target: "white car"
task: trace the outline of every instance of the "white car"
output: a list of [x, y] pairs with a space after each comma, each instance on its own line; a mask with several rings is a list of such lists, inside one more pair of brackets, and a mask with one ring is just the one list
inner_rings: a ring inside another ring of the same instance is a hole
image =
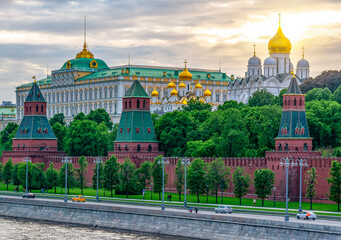
[[310, 211], [302, 211], [302, 212], [297, 214], [297, 219], [301, 219], [308, 220], [313, 219], [314, 221], [317, 217], [316, 214]]
[[215, 213], [230, 213], [231, 215], [232, 211], [232, 207], [223, 205], [221, 206], [220, 206], [214, 209]]

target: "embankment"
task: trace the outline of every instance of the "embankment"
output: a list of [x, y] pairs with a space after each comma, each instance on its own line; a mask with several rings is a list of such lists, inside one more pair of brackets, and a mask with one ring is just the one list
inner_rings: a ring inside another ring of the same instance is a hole
[[67, 202], [67, 203], [35, 199], [36, 200], [19, 199], [0, 197], [0, 215], [4, 216], [24, 219], [39, 220], [47, 221], [66, 224], [77, 224], [85, 226], [105, 228], [110, 229], [142, 232], [156, 234], [161, 234], [170, 236], [187, 237], [199, 239], [236, 239], [240, 240], [245, 239], [331, 239], [341, 239], [341, 227], [319, 225], [315, 224], [289, 222], [264, 220], [249, 219], [228, 215], [220, 215], [188, 214], [184, 212], [163, 211], [159, 210], [134, 208], [118, 206], [87, 204]]

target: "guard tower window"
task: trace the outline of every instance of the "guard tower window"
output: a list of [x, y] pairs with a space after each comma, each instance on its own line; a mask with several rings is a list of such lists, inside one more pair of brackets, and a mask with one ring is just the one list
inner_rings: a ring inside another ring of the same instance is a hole
[[145, 110], [147, 103], [147, 101], [145, 100], [143, 100], [143, 107]]
[[152, 150], [152, 145], [149, 145], [148, 148], [148, 152], [151, 152]]
[[120, 145], [118, 145], [118, 151], [121, 151]]
[[127, 109], [127, 100], [125, 100], [125, 109]]
[[136, 133], [139, 133], [140, 131], [140, 129], [138, 128], [136, 128]]
[[140, 152], [141, 150], [141, 145], [139, 143], [137, 146], [137, 152]]
[[129, 100], [129, 108], [131, 108], [131, 100]]
[[125, 151], [128, 151], [128, 145], [126, 143], [125, 147]]
[[280, 144], [282, 143], [278, 144], [278, 151], [282, 151], [282, 144]]
[[139, 110], [140, 106], [140, 101], [141, 100], [137, 99], [137, 107]]
[[41, 106], [41, 112], [45, 111], [44, 110], [44, 106], [42, 104]]
[[284, 145], [285, 151], [288, 151], [288, 144], [286, 142]]
[[39, 110], [39, 106], [37, 104], [36, 106], [36, 112], [40, 111]]
[[304, 151], [308, 151], [308, 147], [307, 143], [304, 143], [303, 149]]
[[300, 98], [300, 106], [302, 106], [302, 98]]
[[294, 106], [296, 106], [296, 98], [294, 98]]

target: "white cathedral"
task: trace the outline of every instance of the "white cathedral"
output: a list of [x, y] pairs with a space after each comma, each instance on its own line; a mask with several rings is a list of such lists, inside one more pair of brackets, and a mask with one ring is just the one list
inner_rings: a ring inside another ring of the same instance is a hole
[[[281, 90], [288, 87], [294, 70], [293, 65], [290, 59], [291, 43], [289, 39], [284, 36], [280, 24], [276, 34], [268, 43], [268, 48], [270, 56], [264, 60], [263, 69], [261, 60], [256, 55], [254, 50], [254, 56], [249, 59], [245, 78], [237, 78], [227, 86], [229, 92], [228, 96], [229, 100], [234, 100], [240, 102], [247, 103], [252, 94], [259, 89], [265, 89], [276, 96], [278, 96]], [[302, 84], [305, 79], [309, 78], [310, 69], [309, 62], [304, 57], [304, 52], [302, 53], [302, 59], [298, 61], [295, 74], [299, 84]]]

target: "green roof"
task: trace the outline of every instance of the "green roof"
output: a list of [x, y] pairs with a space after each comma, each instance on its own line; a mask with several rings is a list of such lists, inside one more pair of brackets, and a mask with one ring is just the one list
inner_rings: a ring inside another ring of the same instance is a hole
[[[104, 61], [100, 59], [82, 58], [76, 58], [78, 59], [73, 59], [69, 60], [70, 64], [71, 62], [71, 67], [69, 68], [68, 69], [84, 70], [103, 69], [110, 69]], [[95, 60], [97, 62], [98, 66], [97, 68], [91, 67], [90, 65], [92, 61], [94, 61]], [[66, 66], [68, 62], [67, 60], [61, 68], [60, 70], [62, 70], [67, 69]]]
[[115, 142], [157, 142], [155, 133], [152, 120], [151, 115], [149, 111], [124, 111], [122, 113], [116, 138]]
[[[98, 78], [118, 76], [122, 75], [124, 76], [131, 76], [131, 77], [135, 75], [139, 77], [144, 77], [167, 78], [178, 78], [180, 73], [184, 70], [182, 68], [151, 66], [129, 65], [125, 65], [123, 66], [119, 66], [111, 68], [107, 70], [104, 70], [93, 73], [76, 80], [79, 81]], [[232, 82], [233, 80], [228, 76], [224, 73], [214, 70], [196, 69], [192, 69], [188, 68], [192, 75], [194, 80], [200, 80], [219, 81], [223, 81]], [[122, 69], [124, 73], [122, 74]], [[128, 73], [126, 73], [128, 69]]]
[[0, 107], [0, 115], [16, 115], [16, 107]]
[[[51, 77], [49, 77], [39, 80], [36, 82], [38, 86], [43, 85], [51, 84]], [[31, 83], [25, 84], [18, 86], [19, 87], [31, 87], [33, 85], [32, 81]]]
[[25, 102], [46, 102], [36, 82], [34, 82], [31, 88], [31, 90], [30, 90]]
[[135, 80], [131, 86], [126, 93], [124, 97], [138, 97], [149, 98], [148, 94], [145, 91], [138, 80]]
[[292, 78], [287, 91], [286, 94], [302, 94], [297, 82], [295, 77]]

